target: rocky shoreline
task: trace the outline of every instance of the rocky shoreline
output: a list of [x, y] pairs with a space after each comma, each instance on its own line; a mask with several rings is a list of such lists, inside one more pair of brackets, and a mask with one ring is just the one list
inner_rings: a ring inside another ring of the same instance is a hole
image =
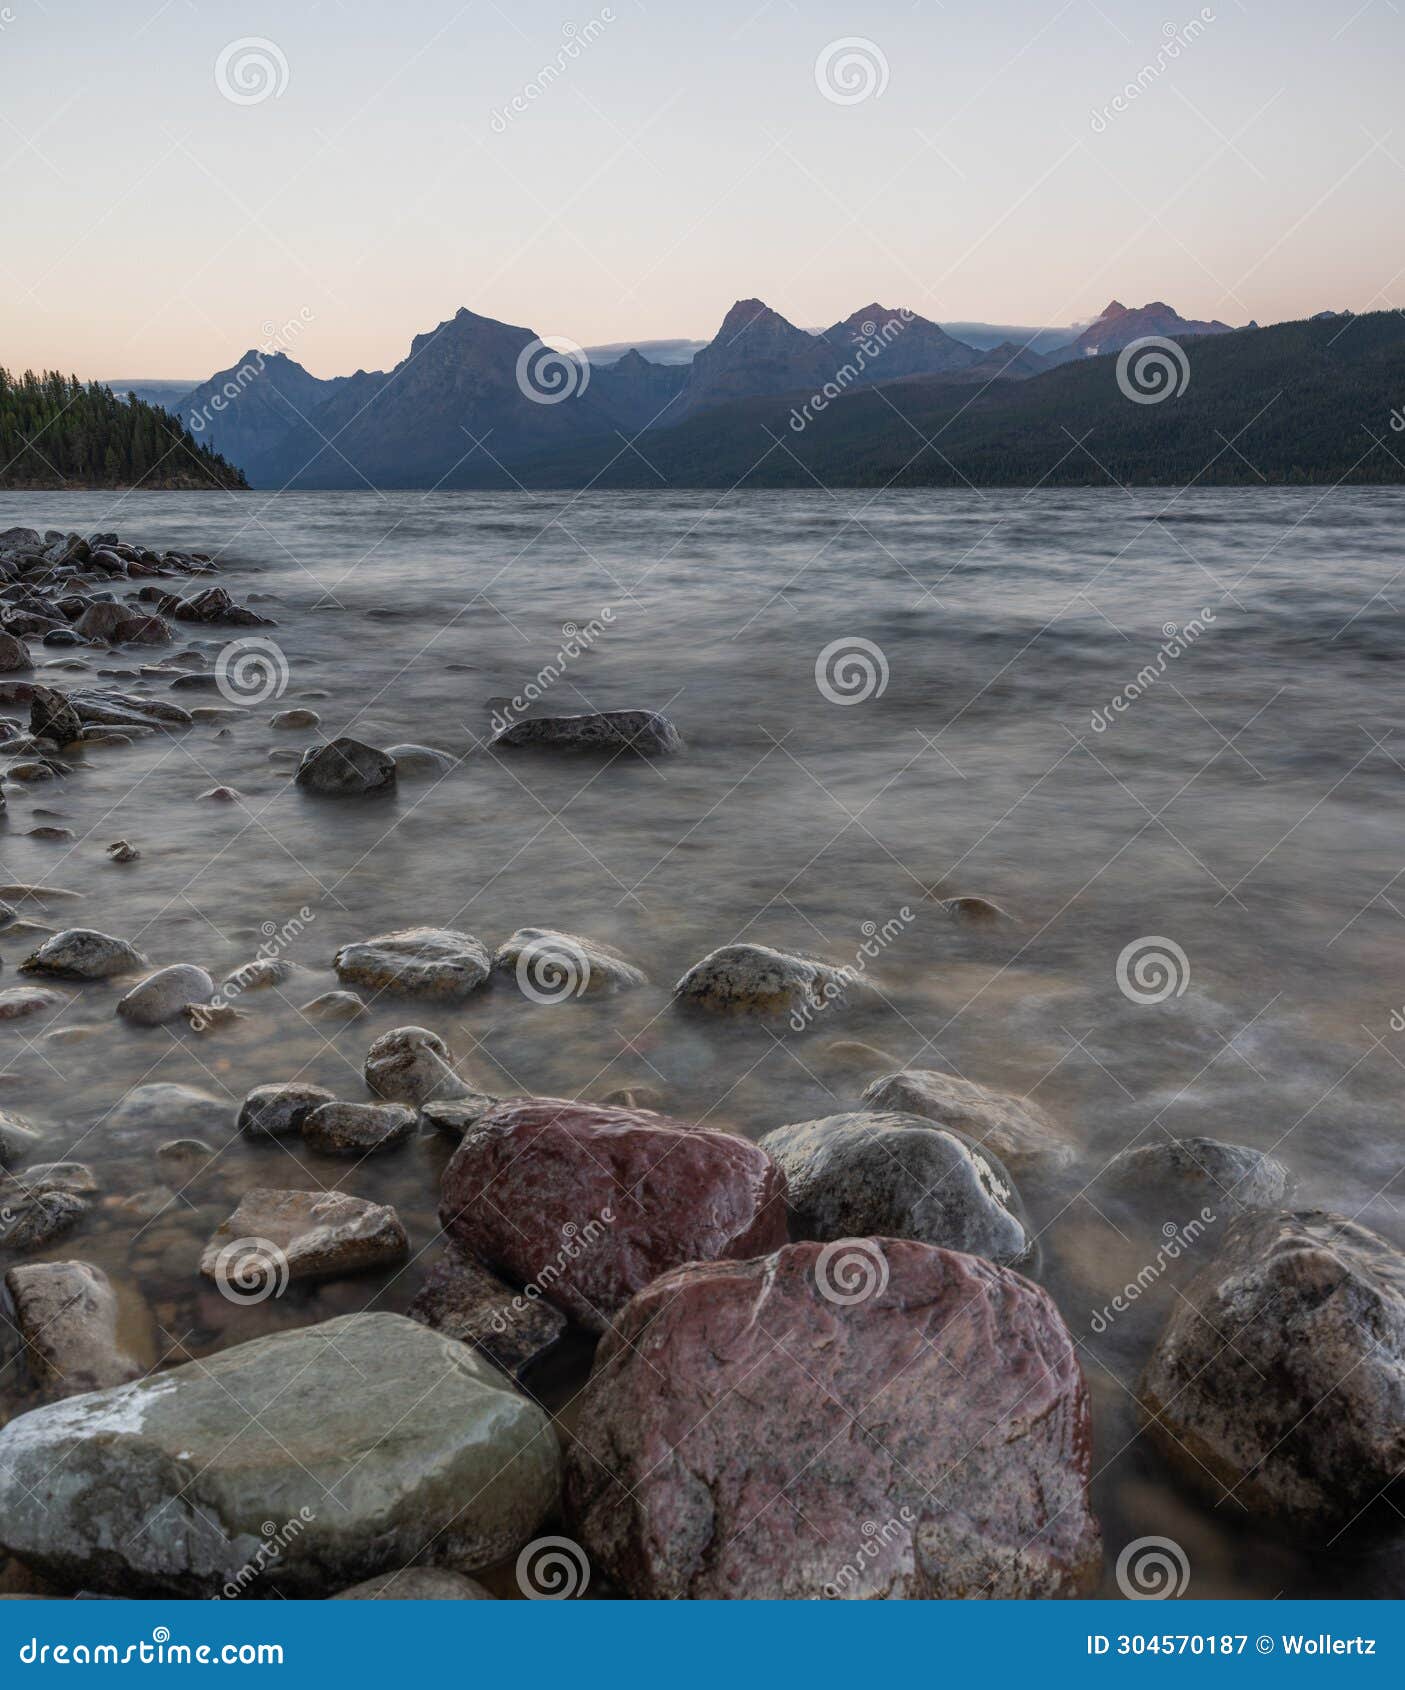
[[[533, 925], [492, 943], [454, 927], [372, 931], [327, 958], [337, 982], [303, 1012], [351, 1025], [383, 997], [406, 1005], [405, 1023], [369, 1041], [356, 1095], [273, 1073], [248, 1073], [239, 1108], [156, 1084], [113, 1099], [115, 1124], [147, 1158], [156, 1186], [106, 1193], [63, 1132], [0, 1109], [0, 1272], [32, 1403], [0, 1429], [0, 1535], [10, 1590], [220, 1597], [613, 1593], [633, 1597], [1048, 1597], [1092, 1594], [1104, 1573], [1101, 1531], [1090, 1502], [1098, 1414], [1071, 1321], [1040, 1282], [1042, 1221], [1059, 1180], [1090, 1184], [1142, 1240], [1147, 1193], [1210, 1216], [1194, 1279], [1139, 1359], [1147, 1445], [1188, 1496], [1233, 1503], [1267, 1531], [1334, 1532], [1390, 1502], [1405, 1422], [1405, 1260], [1390, 1243], [1340, 1217], [1290, 1207], [1291, 1173], [1270, 1155], [1208, 1137], [1138, 1144], [1105, 1168], [1086, 1163], [1077, 1133], [1028, 1100], [850, 1042], [852, 1086], [835, 1114], [774, 1122], [758, 1143], [665, 1111], [669, 1099], [630, 1092], [596, 1100], [498, 1094], [467, 1075], [445, 1038], [413, 1022], [414, 1005], [470, 1005], [505, 987], [537, 1003], [640, 991], [648, 972], [590, 936]], [[14, 528], [0, 534], [0, 701], [27, 713], [3, 724], [4, 788], [64, 780], [72, 760], [218, 719], [231, 699], [188, 631], [270, 626], [208, 577], [208, 556]], [[290, 1284], [372, 1285], [376, 1269], [413, 1276], [407, 1314], [365, 1306], [302, 1327], [152, 1364], [110, 1275], [74, 1251], [96, 1202], [121, 1201], [136, 1231], [234, 1146], [263, 1171], [235, 1190], [187, 1273], [232, 1302], [280, 1294]], [[29, 921], [70, 889], [8, 885], [0, 934], [24, 984], [0, 983], [0, 1020], [23, 1024], [65, 989], [115, 981], [121, 1021], [198, 1041], [239, 1020], [241, 995], [282, 977], [278, 958], [258, 958], [221, 981], [194, 959], [149, 957], [120, 932], [120, 900], [101, 928]], [[673, 1014], [813, 1042], [812, 1022], [863, 1005], [876, 989], [853, 965], [754, 943], [731, 943], [677, 964]], [[436, 747], [315, 738], [316, 711], [279, 711], [269, 729], [312, 736], [286, 758], [295, 786], [334, 817], [456, 759]], [[355, 1165], [436, 1139], [448, 1153], [437, 1198], [443, 1253], [423, 1265], [393, 1204], [287, 1183], [289, 1144]], [[493, 755], [686, 757], [679, 726], [647, 708], [519, 720], [497, 732]], [[63, 660], [149, 646], [136, 686], [55, 685]], [[950, 920], [999, 933], [1016, 918], [975, 893], [947, 900]], [[537, 1387], [544, 1362], [574, 1355], [569, 1405], [547, 1405]], [[564, 1588], [536, 1589], [535, 1552], [565, 1542]], [[134, 861], [141, 842], [111, 841], [112, 861]]]

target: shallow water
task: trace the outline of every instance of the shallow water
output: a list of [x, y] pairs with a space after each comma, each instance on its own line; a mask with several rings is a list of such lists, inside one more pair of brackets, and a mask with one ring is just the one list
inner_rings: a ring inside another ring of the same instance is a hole
[[[370, 1038], [408, 1020], [436, 1029], [483, 1089], [595, 1096], [632, 1083], [661, 1088], [671, 1112], [749, 1133], [851, 1107], [876, 1068], [827, 1049], [835, 1039], [867, 1040], [904, 1065], [944, 1068], [1037, 1099], [1081, 1147], [1072, 1179], [1023, 1193], [1043, 1232], [1043, 1273], [1082, 1349], [1096, 1415], [1095, 1498], [1110, 1553], [1139, 1535], [1171, 1535], [1190, 1552], [1193, 1596], [1403, 1593], [1399, 1559], [1339, 1543], [1308, 1559], [1186, 1495], [1135, 1437], [1134, 1386], [1146, 1349], [1202, 1243], [1103, 1332], [1093, 1318], [1194, 1211], [1134, 1222], [1099, 1199], [1095, 1175], [1127, 1143], [1198, 1132], [1274, 1149], [1299, 1179], [1299, 1200], [1342, 1210], [1402, 1245], [1400, 1082], [1405, 1057], [1401, 866], [1397, 585], [1405, 491], [1185, 492], [542, 496], [398, 494], [0, 496], [0, 525], [61, 526], [212, 553], [234, 595], [275, 620], [287, 688], [235, 721], [89, 753], [69, 779], [28, 789], [11, 782], [1, 878], [79, 890], [36, 920], [97, 925], [133, 940], [154, 962], [199, 961], [219, 979], [293, 919], [293, 982], [240, 998], [245, 1020], [207, 1034], [131, 1028], [112, 1016], [118, 987], [83, 986], [52, 1021], [0, 1024], [5, 1103], [46, 1129], [45, 1156], [89, 1162], [107, 1194], [87, 1222], [48, 1253], [91, 1258], [159, 1316], [158, 1351], [175, 1357], [365, 1306], [404, 1308], [433, 1249], [438, 1175], [450, 1148], [432, 1138], [354, 1166], [289, 1145], [231, 1146], [167, 1213], [149, 1221], [116, 1204], [160, 1183], [152, 1152], [179, 1131], [121, 1133], [104, 1117], [127, 1088], [157, 1079], [199, 1085], [235, 1107], [253, 1085], [300, 1076], [357, 1097]], [[655, 983], [614, 999], [538, 1006], [507, 984], [448, 1008], [383, 998], [349, 1028], [308, 1021], [297, 1007], [337, 984], [330, 961], [341, 943], [409, 923], [465, 927], [493, 946], [521, 924], [558, 926], [614, 943]], [[321, 1183], [395, 1203], [412, 1235], [411, 1266], [236, 1309], [195, 1275], [201, 1245], [248, 1185]], [[881, 995], [862, 1011], [826, 1010], [801, 1037], [683, 1021], [668, 1008], [670, 983], [710, 948], [743, 937], [854, 961], [869, 934], [897, 932], [865, 966]], [[603, 633], [547, 692], [541, 709], [661, 707], [679, 724], [687, 754], [658, 764], [484, 752], [492, 716], [557, 654], [564, 624], [583, 627], [610, 611]], [[317, 708], [324, 733], [439, 746], [466, 759], [447, 778], [409, 781], [387, 802], [335, 804], [304, 797], [268, 756], [316, 737], [268, 727], [274, 708]], [[1184, 994], [1139, 1004], [1118, 988], [1123, 947], [1153, 935], [1185, 953]], [[858, 638], [887, 683], [867, 700], [833, 703], [816, 684], [821, 651]], [[997, 934], [952, 926], [935, 897], [990, 895], [1017, 918]], [[91, 672], [133, 671], [165, 650], [83, 655]], [[77, 836], [58, 844], [24, 837], [41, 809]], [[212, 657], [241, 630], [209, 629], [187, 643]], [[134, 865], [109, 864], [105, 845], [125, 836], [143, 853]], [[1174, 624], [1185, 648], [1140, 684]], [[0, 935], [9, 980], [32, 939]], [[10, 1411], [23, 1401], [13, 1363], [0, 1376]], [[198, 801], [224, 783], [243, 804]], [[60, 651], [54, 680], [79, 681]]]

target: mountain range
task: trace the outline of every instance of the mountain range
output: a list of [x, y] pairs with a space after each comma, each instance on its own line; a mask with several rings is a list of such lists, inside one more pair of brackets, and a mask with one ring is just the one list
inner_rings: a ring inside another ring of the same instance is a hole
[[1142, 336], [1223, 335], [1230, 325], [1186, 320], [1160, 301], [1130, 311], [1117, 301], [1063, 344], [1043, 353], [1013, 339], [993, 347], [971, 345], [914, 312], [873, 302], [818, 333], [798, 327], [758, 299], [734, 303], [714, 337], [685, 362], [649, 359], [634, 347], [607, 361], [545, 348], [533, 330], [462, 310], [413, 341], [408, 355], [392, 369], [323, 380], [312, 375], [284, 352], [253, 349], [169, 406], [196, 438], [238, 466], [255, 487], [422, 487], [513, 482], [512, 466], [574, 451], [590, 441], [627, 453], [627, 441], [672, 430], [731, 404], [789, 396], [798, 406], [820, 411], [857, 392], [921, 379], [982, 386], [1028, 380], [1072, 359], [1109, 353]]

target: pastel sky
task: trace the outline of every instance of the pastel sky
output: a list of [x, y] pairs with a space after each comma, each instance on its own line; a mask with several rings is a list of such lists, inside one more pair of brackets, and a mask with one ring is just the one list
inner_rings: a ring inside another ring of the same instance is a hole
[[580, 343], [711, 334], [734, 298], [758, 295], [800, 325], [824, 325], [875, 299], [949, 322], [1065, 323], [1094, 316], [1108, 300], [1166, 299], [1186, 315], [1242, 322], [1405, 303], [1405, 133], [1397, 133], [1405, 8], [1394, 0], [1211, 0], [806, 0], [397, 0], [0, 0], [0, 365], [60, 367], [90, 377], [202, 377], [298, 323], [286, 348], [318, 376], [389, 366], [458, 305]]

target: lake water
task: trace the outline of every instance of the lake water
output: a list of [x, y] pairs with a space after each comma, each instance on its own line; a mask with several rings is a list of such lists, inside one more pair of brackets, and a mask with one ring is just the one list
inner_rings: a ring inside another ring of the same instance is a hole
[[[1401, 1082], [1405, 1064], [1400, 699], [1403, 491], [1109, 492], [527, 496], [454, 494], [0, 495], [0, 525], [116, 530], [128, 540], [211, 552], [233, 594], [273, 619], [287, 687], [237, 720], [88, 753], [70, 778], [27, 789], [11, 782], [1, 878], [79, 890], [43, 919], [96, 925], [132, 940], [155, 962], [199, 961], [219, 979], [292, 920], [293, 982], [242, 997], [243, 1021], [207, 1034], [131, 1028], [113, 1018], [117, 987], [84, 986], [54, 1019], [0, 1025], [3, 1101], [46, 1130], [48, 1153], [87, 1161], [106, 1190], [87, 1222], [48, 1253], [95, 1260], [160, 1319], [160, 1352], [202, 1354], [257, 1333], [370, 1306], [404, 1309], [432, 1256], [442, 1143], [430, 1138], [351, 1167], [291, 1144], [232, 1146], [170, 1212], [149, 1220], [117, 1204], [160, 1183], [149, 1135], [114, 1134], [104, 1117], [128, 1087], [161, 1079], [196, 1085], [236, 1106], [253, 1085], [300, 1076], [358, 1098], [370, 1038], [408, 1020], [435, 1028], [484, 1090], [597, 1096], [629, 1084], [659, 1088], [671, 1113], [748, 1133], [853, 1107], [876, 1066], [828, 1047], [861, 1039], [908, 1065], [949, 1069], [1041, 1102], [1081, 1150], [1068, 1181], [1023, 1193], [1042, 1230], [1042, 1273], [1081, 1346], [1097, 1424], [1095, 1499], [1112, 1563], [1130, 1538], [1166, 1534], [1189, 1551], [1193, 1596], [1402, 1594], [1400, 1558], [1343, 1541], [1304, 1556], [1187, 1497], [1135, 1435], [1137, 1372], [1201, 1244], [1101, 1332], [1094, 1317], [1195, 1210], [1134, 1223], [1099, 1199], [1095, 1176], [1127, 1144], [1198, 1132], [1274, 1150], [1298, 1178], [1298, 1201], [1341, 1210], [1403, 1245]], [[341, 943], [411, 923], [465, 928], [494, 946], [520, 925], [550, 925], [611, 942], [652, 977], [639, 992], [545, 1008], [502, 985], [451, 1007], [383, 1000], [347, 1028], [308, 1020], [298, 1007], [336, 984], [331, 957]], [[234, 1308], [196, 1276], [200, 1247], [243, 1188], [331, 1184], [396, 1204], [412, 1236], [412, 1265]], [[876, 929], [893, 935], [865, 965], [880, 995], [861, 1011], [828, 1010], [800, 1037], [680, 1019], [668, 1006], [671, 982], [713, 947], [742, 937], [853, 962]], [[540, 709], [659, 707], [679, 725], [687, 752], [672, 761], [589, 763], [483, 750], [494, 716], [557, 656], [565, 624], [601, 632], [545, 691]], [[269, 755], [315, 737], [270, 729], [270, 712], [304, 704], [321, 712], [323, 733], [438, 746], [464, 759], [448, 777], [404, 783], [391, 801], [332, 805], [303, 796]], [[1142, 1003], [1119, 987], [1118, 957], [1140, 940], [1169, 957], [1180, 993]], [[954, 926], [935, 900], [961, 893], [995, 898], [1016, 920], [994, 933]], [[90, 672], [133, 671], [166, 649], [83, 655]], [[566, 1413], [584, 1361], [577, 1355], [542, 1387]], [[239, 630], [205, 629], [185, 643], [213, 658]], [[18, 1365], [0, 1372], [6, 1413], [24, 1405]], [[0, 934], [8, 982], [32, 941]], [[42, 820], [74, 830], [67, 843], [25, 837]], [[142, 856], [119, 868], [104, 848], [122, 837]], [[234, 786], [242, 804], [199, 801], [215, 785]], [[58, 684], [82, 681], [54, 651]]]

